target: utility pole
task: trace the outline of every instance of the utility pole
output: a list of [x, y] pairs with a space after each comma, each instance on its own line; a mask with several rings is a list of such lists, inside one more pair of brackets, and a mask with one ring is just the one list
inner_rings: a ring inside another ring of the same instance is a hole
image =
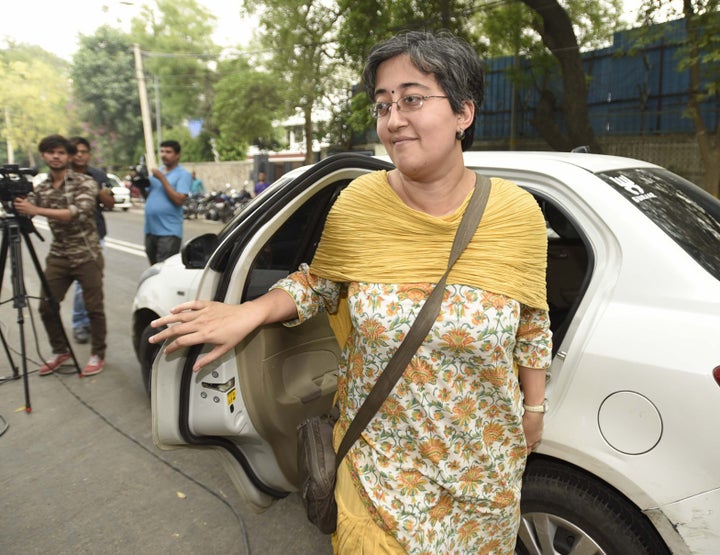
[[163, 141], [162, 137], [161, 124], [160, 101], [159, 80], [158, 75], [154, 75], [154, 83], [155, 103], [155, 107], [157, 138], [157, 152], [161, 151], [160, 150], [160, 145]]
[[149, 171], [158, 167], [157, 165], [153, 141], [151, 120], [145, 80], [142, 62], [142, 56], [139, 44], [135, 43], [133, 48], [134, 52], [136, 76], [138, 84], [138, 88], [145, 145], [145, 160]]

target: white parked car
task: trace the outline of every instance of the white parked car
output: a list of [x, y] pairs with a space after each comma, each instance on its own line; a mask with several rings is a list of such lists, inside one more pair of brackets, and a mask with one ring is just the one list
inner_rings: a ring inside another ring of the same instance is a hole
[[[687, 181], [658, 166], [625, 158], [573, 153], [466, 152], [466, 165], [483, 174], [511, 179], [533, 194], [545, 213], [548, 229], [548, 296], [554, 339], [554, 353], [547, 390], [550, 408], [541, 447], [530, 456], [523, 484], [522, 515], [517, 554], [712, 554], [720, 552], [720, 436], [718, 429], [720, 386], [720, 202]], [[336, 387], [337, 344], [324, 316], [319, 316], [294, 329], [272, 324], [256, 331], [222, 359], [195, 374], [191, 368], [202, 347], [156, 359], [151, 374], [153, 434], [160, 447], [190, 445], [220, 448], [234, 482], [252, 505], [261, 509], [298, 488], [295, 446], [296, 425], [308, 415], [327, 411]], [[149, 321], [178, 303], [195, 297], [237, 303], [254, 298], [313, 256], [328, 211], [340, 190], [352, 179], [371, 170], [390, 167], [387, 161], [359, 155], [340, 155], [285, 175], [229, 223], [218, 236], [204, 236], [190, 241], [179, 255], [151, 268], [142, 279], [133, 307], [133, 336], [144, 372], [149, 374], [156, 351], [146, 344]]]
[[107, 173], [111, 186], [111, 188], [115, 203], [114, 204], [113, 209], [119, 209], [126, 211], [132, 207], [131, 198], [131, 192], [130, 190], [119, 177], [111, 173]]

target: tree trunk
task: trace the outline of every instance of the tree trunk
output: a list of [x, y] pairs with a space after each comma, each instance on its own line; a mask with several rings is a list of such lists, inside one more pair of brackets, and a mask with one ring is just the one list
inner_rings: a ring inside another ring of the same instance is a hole
[[[589, 120], [587, 100], [588, 91], [586, 77], [576, 37], [569, 17], [565, 9], [555, 0], [522, 0], [522, 2], [538, 14], [541, 20], [537, 30], [541, 36], [543, 43], [550, 51], [559, 63], [563, 82], [563, 91], [562, 110], [567, 130], [566, 136], [561, 130], [559, 125], [551, 119], [548, 122], [548, 114], [541, 112], [535, 115], [539, 125], [538, 132], [555, 148], [555, 144], [562, 144], [566, 150], [581, 146], [589, 146], [591, 151], [599, 154], [602, 150], [596, 139]], [[565, 135], [565, 141], [559, 141], [557, 137]]]
[[312, 107], [312, 103], [304, 105], [304, 123], [305, 145], [305, 164], [308, 165], [314, 163], [313, 140], [313, 136]]
[[690, 89], [689, 94], [688, 111], [693, 122], [696, 138], [699, 148], [704, 169], [704, 189], [711, 194], [718, 198], [720, 191], [720, 129], [716, 129], [714, 134], [708, 130], [702, 118], [700, 107], [701, 83], [699, 44], [700, 39], [698, 26], [699, 22], [696, 19], [691, 0], [683, 0], [684, 22], [688, 37], [689, 55], [690, 62], [689, 67]]
[[553, 93], [547, 89], [543, 89], [540, 94], [540, 98], [536, 107], [535, 112], [531, 119], [531, 123], [538, 131], [546, 142], [555, 150], [560, 151], [569, 151], [573, 148], [567, 136], [558, 125], [554, 118], [554, 111], [556, 104], [556, 99]]

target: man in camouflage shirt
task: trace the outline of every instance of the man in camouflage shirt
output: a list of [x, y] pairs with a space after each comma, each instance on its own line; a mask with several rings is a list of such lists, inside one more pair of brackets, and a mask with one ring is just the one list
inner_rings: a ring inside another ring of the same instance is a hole
[[[103, 275], [104, 261], [98, 234], [95, 214], [98, 185], [90, 176], [74, 172], [69, 168], [70, 158], [76, 148], [62, 135], [49, 135], [40, 142], [39, 149], [43, 159], [49, 168], [48, 179], [37, 185], [27, 198], [15, 199], [14, 208], [18, 214], [32, 217], [38, 215], [46, 217], [53, 236], [46, 262], [45, 277], [53, 299], [60, 303], [73, 281], [77, 280], [82, 286], [85, 305], [90, 319], [91, 343], [91, 357], [83, 371], [84, 376], [96, 374], [103, 370], [106, 345], [106, 324], [103, 293]], [[64, 362], [71, 358], [59, 317], [41, 292], [40, 313], [53, 349], [53, 357], [37, 370], [41, 376], [50, 374]]]

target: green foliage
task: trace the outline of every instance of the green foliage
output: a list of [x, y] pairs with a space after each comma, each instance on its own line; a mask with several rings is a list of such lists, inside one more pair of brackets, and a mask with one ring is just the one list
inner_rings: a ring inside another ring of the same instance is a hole
[[[196, 162], [213, 161], [213, 157], [211, 141], [213, 137], [206, 131], [202, 131], [197, 137], [192, 137], [188, 128], [184, 125], [180, 125], [172, 128], [164, 128], [162, 132], [161, 141], [172, 140], [178, 141], [181, 146], [181, 164], [184, 162]], [[153, 137], [156, 144], [157, 144], [157, 137]]]
[[472, 43], [471, 15], [483, 7], [473, 0], [399, 0], [391, 2], [379, 0], [338, 0], [339, 9], [344, 16], [338, 33], [339, 51], [350, 62], [357, 75], [361, 70], [365, 59], [373, 45], [401, 31], [414, 30], [436, 31], [442, 29], [448, 30]]
[[70, 119], [70, 83], [68, 75], [68, 63], [38, 47], [12, 44], [5, 50], [0, 51], [0, 111], [0, 131], [6, 147], [0, 155], [6, 154], [8, 141], [17, 154], [16, 163], [27, 165], [36, 165], [37, 146], [41, 138], [52, 133], [66, 133]]
[[234, 142], [222, 136], [219, 136], [216, 141], [215, 146], [221, 161], [244, 160], [247, 156], [248, 145], [246, 143]]
[[331, 120], [321, 129], [334, 150], [351, 150], [354, 143], [364, 144], [368, 142], [364, 136], [367, 131], [375, 128], [376, 120], [370, 115], [370, 100], [366, 94], [350, 94], [349, 97], [337, 102], [333, 107]]
[[132, 20], [131, 40], [140, 45], [143, 52], [143, 66], [150, 82], [157, 76], [158, 80], [163, 126], [175, 126], [188, 119], [204, 119], [210, 114], [213, 98], [214, 73], [209, 63], [218, 57], [220, 49], [210, 40], [215, 18], [194, 0], [155, 0], [155, 9], [145, 6], [141, 17]]
[[80, 47], [74, 57], [71, 73], [78, 113], [80, 120], [75, 123], [72, 134], [81, 134], [93, 142], [93, 165], [113, 167], [124, 167], [133, 163], [135, 147], [142, 137], [142, 129], [132, 47], [124, 34], [106, 26], [100, 28], [91, 36], [81, 36]]
[[[299, 113], [304, 115], [306, 131], [313, 129], [312, 115], [318, 112], [320, 108], [330, 106], [335, 100], [338, 93], [347, 86], [341, 61], [337, 54], [336, 29], [341, 13], [334, 2], [318, 0], [244, 0], [245, 9], [251, 12], [257, 11], [260, 23], [260, 42], [272, 51], [272, 57], [265, 61], [274, 78], [275, 86], [284, 91], [284, 112], [289, 116]], [[313, 136], [312, 130], [306, 140], [307, 160], [312, 158], [311, 148]]]
[[242, 58], [222, 63], [217, 71], [222, 75], [215, 87], [215, 100], [213, 110], [213, 118], [219, 134], [218, 152], [223, 160], [247, 150], [247, 145], [269, 145], [276, 141], [273, 123], [282, 116], [282, 109], [284, 105], [283, 88], [279, 84], [277, 77], [269, 72], [253, 70], [246, 59]]
[[717, 197], [720, 190], [720, 129], [708, 129], [701, 115], [701, 103], [713, 98], [717, 99], [720, 88], [720, 2], [716, 0], [691, 0], [675, 1], [643, 0], [640, 11], [639, 21], [640, 26], [634, 35], [635, 41], [631, 51], [635, 52], [655, 43], [666, 40], [660, 27], [654, 24], [660, 20], [678, 18], [682, 20], [687, 35], [683, 45], [678, 50], [677, 65], [678, 71], [686, 72], [689, 78], [689, 98], [687, 107], [683, 112], [684, 116], [692, 120], [705, 172], [704, 188]]

